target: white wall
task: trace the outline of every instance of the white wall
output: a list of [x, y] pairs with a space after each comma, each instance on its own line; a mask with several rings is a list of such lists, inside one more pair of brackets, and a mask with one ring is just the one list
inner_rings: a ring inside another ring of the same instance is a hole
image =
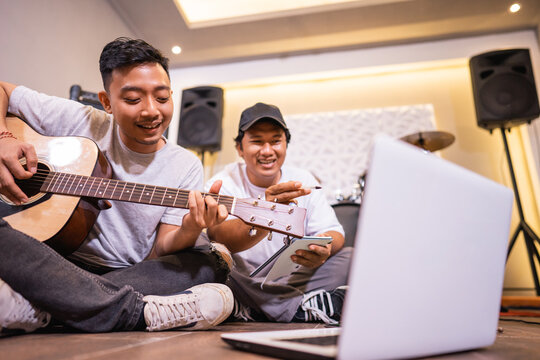
[[97, 91], [102, 89], [98, 63], [101, 50], [106, 43], [120, 36], [134, 36], [115, 13], [106, 0], [18, 0], [14, 1], [2, 0], [0, 4], [0, 26], [2, 33], [0, 37], [0, 80], [27, 86], [42, 92], [68, 98], [70, 85], [79, 84], [86, 90]]

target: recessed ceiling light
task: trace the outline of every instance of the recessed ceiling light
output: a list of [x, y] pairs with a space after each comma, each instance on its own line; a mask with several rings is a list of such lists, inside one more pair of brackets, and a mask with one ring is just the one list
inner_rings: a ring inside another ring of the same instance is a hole
[[515, 3], [510, 6], [509, 10], [511, 13], [515, 13], [519, 11], [521, 9], [521, 5], [519, 3]]
[[177, 46], [173, 46], [171, 50], [173, 54], [177, 54], [176, 55], [180, 54], [182, 50], [180, 46], [176, 45]]

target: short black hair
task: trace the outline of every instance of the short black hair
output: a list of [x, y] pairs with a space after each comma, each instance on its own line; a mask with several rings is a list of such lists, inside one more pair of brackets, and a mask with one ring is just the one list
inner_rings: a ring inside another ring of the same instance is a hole
[[[263, 118], [257, 121], [263, 121], [272, 122], [281, 127], [284, 131], [286, 139], [286, 143], [289, 144], [291, 137], [291, 136], [290, 132], [288, 128], [285, 128], [275, 120], [270, 118]], [[236, 144], [241, 146], [241, 143], [243, 138], [246, 132], [239, 129], [238, 133], [236, 138], [232, 139], [236, 142]]]
[[163, 56], [160, 51], [141, 39], [133, 39], [126, 37], [120, 37], [106, 44], [102, 51], [99, 62], [104, 89], [108, 90], [112, 76], [113, 70], [126, 66], [137, 64], [152, 63], [157, 63], [161, 65], [170, 79], [168, 68], [169, 59]]

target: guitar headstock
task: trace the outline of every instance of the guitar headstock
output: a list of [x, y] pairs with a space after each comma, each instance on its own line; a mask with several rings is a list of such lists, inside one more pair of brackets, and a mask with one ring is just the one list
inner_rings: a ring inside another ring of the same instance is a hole
[[300, 238], [304, 236], [304, 222], [306, 214], [306, 209], [300, 207], [271, 202], [265, 200], [245, 198], [246, 199], [236, 199], [231, 209], [230, 213], [238, 217], [246, 223], [280, 233]]

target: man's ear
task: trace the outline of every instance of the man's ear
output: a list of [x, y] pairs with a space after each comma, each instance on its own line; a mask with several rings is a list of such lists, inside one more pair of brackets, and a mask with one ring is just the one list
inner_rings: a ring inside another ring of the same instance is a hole
[[243, 157], [243, 151], [241, 142], [236, 142], [236, 149], [238, 154], [242, 159]]
[[106, 91], [101, 91], [98, 93], [98, 97], [102, 105], [107, 113], [111, 114], [112, 112], [112, 110], [109, 97]]

